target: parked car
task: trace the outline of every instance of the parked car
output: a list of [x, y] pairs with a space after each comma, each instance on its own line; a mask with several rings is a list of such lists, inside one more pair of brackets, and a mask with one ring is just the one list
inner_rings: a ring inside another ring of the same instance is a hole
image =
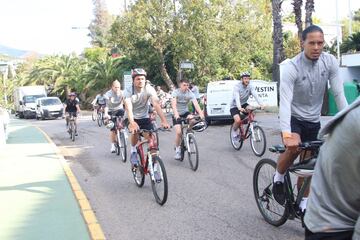
[[58, 97], [44, 97], [42, 98], [38, 98], [36, 101], [36, 119], [37, 119], [58, 118], [63, 116], [64, 107], [62, 103]]

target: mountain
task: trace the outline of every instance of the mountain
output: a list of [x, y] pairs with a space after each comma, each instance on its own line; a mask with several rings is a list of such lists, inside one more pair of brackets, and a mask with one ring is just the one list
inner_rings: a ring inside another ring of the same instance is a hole
[[2, 45], [0, 45], [0, 55], [6, 55], [10, 57], [17, 58], [22, 58], [26, 56], [29, 52], [30, 51], [21, 50], [9, 47]]

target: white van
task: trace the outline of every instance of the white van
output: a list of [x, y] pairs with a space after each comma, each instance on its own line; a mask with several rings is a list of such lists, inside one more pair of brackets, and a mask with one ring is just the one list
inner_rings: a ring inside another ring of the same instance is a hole
[[36, 101], [36, 119], [56, 118], [64, 116], [63, 115], [64, 106], [58, 97], [44, 97], [42, 98], [38, 98]]
[[205, 105], [204, 110], [205, 108], [205, 112], [206, 120], [209, 122], [213, 120], [225, 120], [232, 119], [230, 112], [230, 106], [233, 95], [233, 90], [236, 84], [240, 82], [239, 80], [223, 80], [219, 81], [209, 82], [207, 86]]

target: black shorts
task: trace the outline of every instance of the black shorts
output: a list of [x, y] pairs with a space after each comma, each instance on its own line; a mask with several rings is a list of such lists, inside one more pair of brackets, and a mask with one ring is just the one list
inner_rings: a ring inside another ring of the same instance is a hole
[[[173, 114], [172, 118], [173, 122], [173, 125], [181, 124], [181, 119], [176, 119], [175, 118]], [[187, 112], [181, 115], [180, 116], [179, 114], [180, 118], [187, 118], [188, 116], [189, 114], [190, 116], [190, 112]]]
[[[232, 117], [234, 117], [236, 115], [240, 115], [241, 119], [244, 119], [246, 117], [247, 113], [240, 112], [240, 110], [236, 107], [232, 108], [231, 107], [230, 112]], [[248, 106], [250, 105], [247, 103], [243, 104], [240, 106], [245, 109], [246, 109], [247, 105]]]
[[354, 232], [352, 231], [335, 232], [327, 233], [322, 232], [318, 233], [312, 233], [309, 229], [305, 228], [305, 240], [351, 240]]
[[300, 136], [302, 142], [313, 141], [318, 140], [317, 136], [321, 127], [321, 126], [320, 122], [313, 122], [303, 121], [299, 120], [292, 116], [291, 119], [291, 132], [298, 133]]
[[150, 130], [154, 130], [153, 124], [152, 123], [150, 119], [151, 118], [144, 118], [142, 119], [134, 119], [134, 120], [138, 125], [140, 129]]
[[113, 116], [111, 117], [116, 116], [123, 117], [125, 112], [124, 109], [120, 109], [118, 110], [108, 111], [108, 115]]

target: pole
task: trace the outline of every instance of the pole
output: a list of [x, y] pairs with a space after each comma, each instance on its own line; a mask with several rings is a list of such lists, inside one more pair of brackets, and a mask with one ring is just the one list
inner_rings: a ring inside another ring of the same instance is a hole
[[349, 35], [352, 35], [352, 18], [351, 3], [350, 5], [351, 0], [348, 0], [349, 14]]
[[340, 31], [339, 16], [338, 9], [339, 7], [338, 0], [336, 0], [336, 18], [337, 34], [337, 56], [339, 63], [340, 61]]

